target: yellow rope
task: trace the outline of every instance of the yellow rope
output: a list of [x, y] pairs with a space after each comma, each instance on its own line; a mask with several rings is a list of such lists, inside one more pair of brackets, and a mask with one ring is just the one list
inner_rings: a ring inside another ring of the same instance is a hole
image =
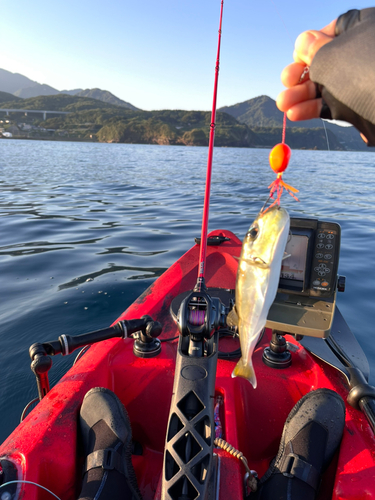
[[215, 446], [220, 448], [229, 453], [236, 458], [240, 460], [243, 464], [248, 474], [247, 482], [249, 487], [253, 492], [257, 491], [257, 480], [249, 468], [247, 460], [243, 453], [235, 448], [227, 442], [220, 438], [216, 438], [214, 441]]

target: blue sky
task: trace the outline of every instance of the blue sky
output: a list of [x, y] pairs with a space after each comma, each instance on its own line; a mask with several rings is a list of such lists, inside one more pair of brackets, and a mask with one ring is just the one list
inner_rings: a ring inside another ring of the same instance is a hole
[[[211, 109], [220, 7], [220, 0], [114, 0], [106, 2], [95, 0], [66, 0], [62, 3], [48, 0], [0, 0], [0, 68], [19, 73], [39, 82], [48, 84], [60, 90], [78, 88], [102, 88], [142, 109]], [[274, 98], [283, 89], [280, 79], [281, 69], [291, 61], [294, 41], [299, 33], [307, 29], [319, 29], [348, 9], [371, 7], [371, 2], [342, 0], [315, 0], [311, 2], [292, 0], [225, 0], [224, 10], [218, 106], [230, 105], [264, 94]]]

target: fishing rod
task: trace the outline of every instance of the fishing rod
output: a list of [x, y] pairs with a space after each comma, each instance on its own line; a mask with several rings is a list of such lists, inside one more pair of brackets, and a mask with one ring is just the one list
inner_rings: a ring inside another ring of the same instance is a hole
[[215, 76], [212, 108], [210, 129], [208, 153], [206, 180], [203, 213], [202, 220], [201, 239], [197, 282], [195, 290], [199, 292], [203, 291], [205, 288], [205, 269], [206, 259], [207, 243], [208, 223], [210, 198], [211, 180], [214, 142], [215, 132], [216, 108], [220, 58], [221, 39], [222, 27], [222, 21], [224, 0], [221, 0], [220, 21], [219, 25], [217, 54], [215, 70]]
[[213, 98], [210, 128], [206, 180], [202, 221], [197, 282], [192, 292], [183, 299], [180, 305], [177, 316], [177, 322], [180, 333], [184, 336], [190, 336], [190, 341], [191, 345], [189, 349], [190, 354], [198, 357], [203, 356], [204, 350], [204, 340], [210, 338], [212, 332], [225, 325], [225, 318], [229, 311], [223, 304], [218, 297], [211, 297], [208, 292], [205, 281], [205, 275], [207, 244], [209, 210], [213, 154], [215, 131], [216, 109], [220, 56], [223, 10], [224, 0], [221, 0], [220, 18], [219, 27]]

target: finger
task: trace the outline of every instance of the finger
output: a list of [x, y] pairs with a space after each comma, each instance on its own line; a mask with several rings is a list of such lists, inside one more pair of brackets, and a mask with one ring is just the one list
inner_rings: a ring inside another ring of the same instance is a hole
[[295, 49], [293, 55], [294, 59], [296, 63], [304, 64], [310, 66], [315, 55], [321, 47], [328, 43], [332, 41], [333, 38], [319, 31], [306, 31], [299, 35], [296, 40], [295, 45]]
[[322, 32], [328, 36], [333, 37], [331, 38], [335, 37], [335, 31], [337, 20], [336, 18], [335, 20], [334, 20], [326, 26], [320, 30]]
[[314, 99], [297, 104], [291, 108], [287, 112], [287, 117], [292, 121], [309, 120], [307, 119], [319, 118], [322, 107], [322, 98], [318, 99]]
[[310, 80], [300, 85], [298, 85], [290, 89], [286, 90], [279, 94], [276, 101], [277, 107], [282, 111], [287, 111], [291, 108], [297, 104], [305, 102], [316, 98], [316, 87], [314, 83], [310, 81]]
[[[306, 64], [293, 63], [289, 65], [282, 71], [281, 78], [283, 85], [289, 88], [294, 86], [300, 83], [303, 72], [306, 67]], [[308, 75], [305, 75], [304, 81], [308, 80]]]
[[360, 133], [360, 135], [363, 141], [367, 144], [368, 144], [368, 140], [364, 134]]

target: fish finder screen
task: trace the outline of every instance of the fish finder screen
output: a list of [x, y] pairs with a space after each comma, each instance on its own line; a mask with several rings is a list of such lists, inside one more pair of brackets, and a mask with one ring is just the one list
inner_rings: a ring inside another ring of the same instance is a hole
[[305, 276], [307, 248], [309, 240], [307, 236], [297, 235], [292, 235], [286, 247], [286, 254], [290, 255], [290, 257], [285, 258], [282, 263], [280, 279], [292, 280], [303, 284]]

